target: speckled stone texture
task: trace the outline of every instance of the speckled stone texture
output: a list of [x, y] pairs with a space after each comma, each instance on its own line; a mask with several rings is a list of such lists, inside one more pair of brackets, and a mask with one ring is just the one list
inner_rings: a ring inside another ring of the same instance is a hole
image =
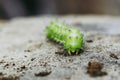
[[[47, 16], [42, 16], [27, 18], [16, 18], [9, 21], [4, 22], [0, 22], [0, 80], [5, 80], [3, 79], [10, 80], [61, 80], [119, 80], [120, 78], [120, 25], [120, 17], [118, 16], [90, 16], [92, 15], [86, 16], [73, 15], [63, 16], [55, 16], [45, 15]], [[48, 24], [51, 21], [55, 19], [59, 19], [57, 20], [63, 21], [74, 27], [79, 29], [84, 35], [84, 48], [82, 52], [78, 55], [72, 56], [64, 56], [62, 53], [63, 53], [63, 49], [62, 45], [58, 44], [59, 43], [52, 42], [47, 39], [46, 38], [45, 29]], [[107, 75], [103, 76], [91, 77], [87, 72], [88, 62], [90, 61], [97, 61], [103, 63], [103, 71], [107, 72]], [[109, 56], [113, 54], [117, 56], [117, 58]], [[61, 53], [61, 54], [57, 54], [57, 53]]]

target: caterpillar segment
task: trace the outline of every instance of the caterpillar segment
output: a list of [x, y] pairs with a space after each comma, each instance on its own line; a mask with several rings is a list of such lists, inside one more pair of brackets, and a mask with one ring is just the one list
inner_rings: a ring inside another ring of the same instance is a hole
[[61, 42], [59, 43], [63, 44], [64, 48], [67, 50], [68, 54], [69, 55], [76, 54], [76, 56], [79, 52], [81, 48], [82, 50], [83, 46], [83, 34], [79, 32], [79, 30], [68, 25], [64, 23], [61, 23], [56, 20], [54, 21], [52, 21], [48, 27], [46, 29], [46, 33], [48, 38], [51, 39], [55, 40], [57, 42]]

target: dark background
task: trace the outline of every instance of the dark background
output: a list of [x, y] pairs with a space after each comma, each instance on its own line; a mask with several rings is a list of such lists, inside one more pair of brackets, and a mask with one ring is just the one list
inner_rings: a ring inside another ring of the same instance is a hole
[[46, 14], [63, 14], [61, 15], [70, 14], [96, 14], [103, 15], [101, 14], [114, 15], [120, 15], [120, 0], [0, 0], [0, 19], [8, 19], [16, 17], [33, 16], [37, 15]]

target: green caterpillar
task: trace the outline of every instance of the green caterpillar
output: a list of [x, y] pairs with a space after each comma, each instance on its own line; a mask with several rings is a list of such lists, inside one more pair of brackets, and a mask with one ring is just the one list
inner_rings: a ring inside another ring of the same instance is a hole
[[83, 46], [83, 34], [79, 32], [79, 30], [68, 25], [63, 22], [61, 23], [56, 20], [54, 21], [53, 21], [47, 26], [46, 30], [47, 38], [50, 39], [54, 40], [54, 41], [62, 43], [65, 49], [67, 50], [68, 54], [68, 55], [75, 54], [77, 55], [79, 52], [81, 48], [82, 50]]

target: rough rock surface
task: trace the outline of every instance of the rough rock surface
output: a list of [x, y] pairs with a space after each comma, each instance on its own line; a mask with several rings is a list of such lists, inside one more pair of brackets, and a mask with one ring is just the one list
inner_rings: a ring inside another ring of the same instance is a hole
[[[49, 16], [45, 15], [47, 16], [42, 16], [27, 18], [17, 18], [3, 23], [2, 21], [0, 24], [0, 80], [31, 80], [119, 80], [120, 78], [120, 25], [120, 17], [100, 16], [75, 16], [71, 15], [65, 16]], [[84, 41], [85, 43], [83, 53], [82, 51], [79, 55], [73, 56], [66, 56], [58, 54], [58, 53], [62, 53], [63, 49], [59, 44], [52, 42], [47, 39], [46, 38], [45, 31], [44, 31], [46, 26], [48, 25], [50, 21], [55, 20], [53, 19], [57, 19], [61, 21], [64, 21], [69, 24], [79, 29], [84, 35]], [[88, 63], [91, 61], [96, 61], [100, 62], [104, 64], [103, 71], [107, 71], [107, 75], [104, 76], [92, 77], [88, 74], [87, 73], [87, 69]], [[114, 59], [114, 55], [118, 57]], [[110, 57], [112, 53], [113, 57]]]

